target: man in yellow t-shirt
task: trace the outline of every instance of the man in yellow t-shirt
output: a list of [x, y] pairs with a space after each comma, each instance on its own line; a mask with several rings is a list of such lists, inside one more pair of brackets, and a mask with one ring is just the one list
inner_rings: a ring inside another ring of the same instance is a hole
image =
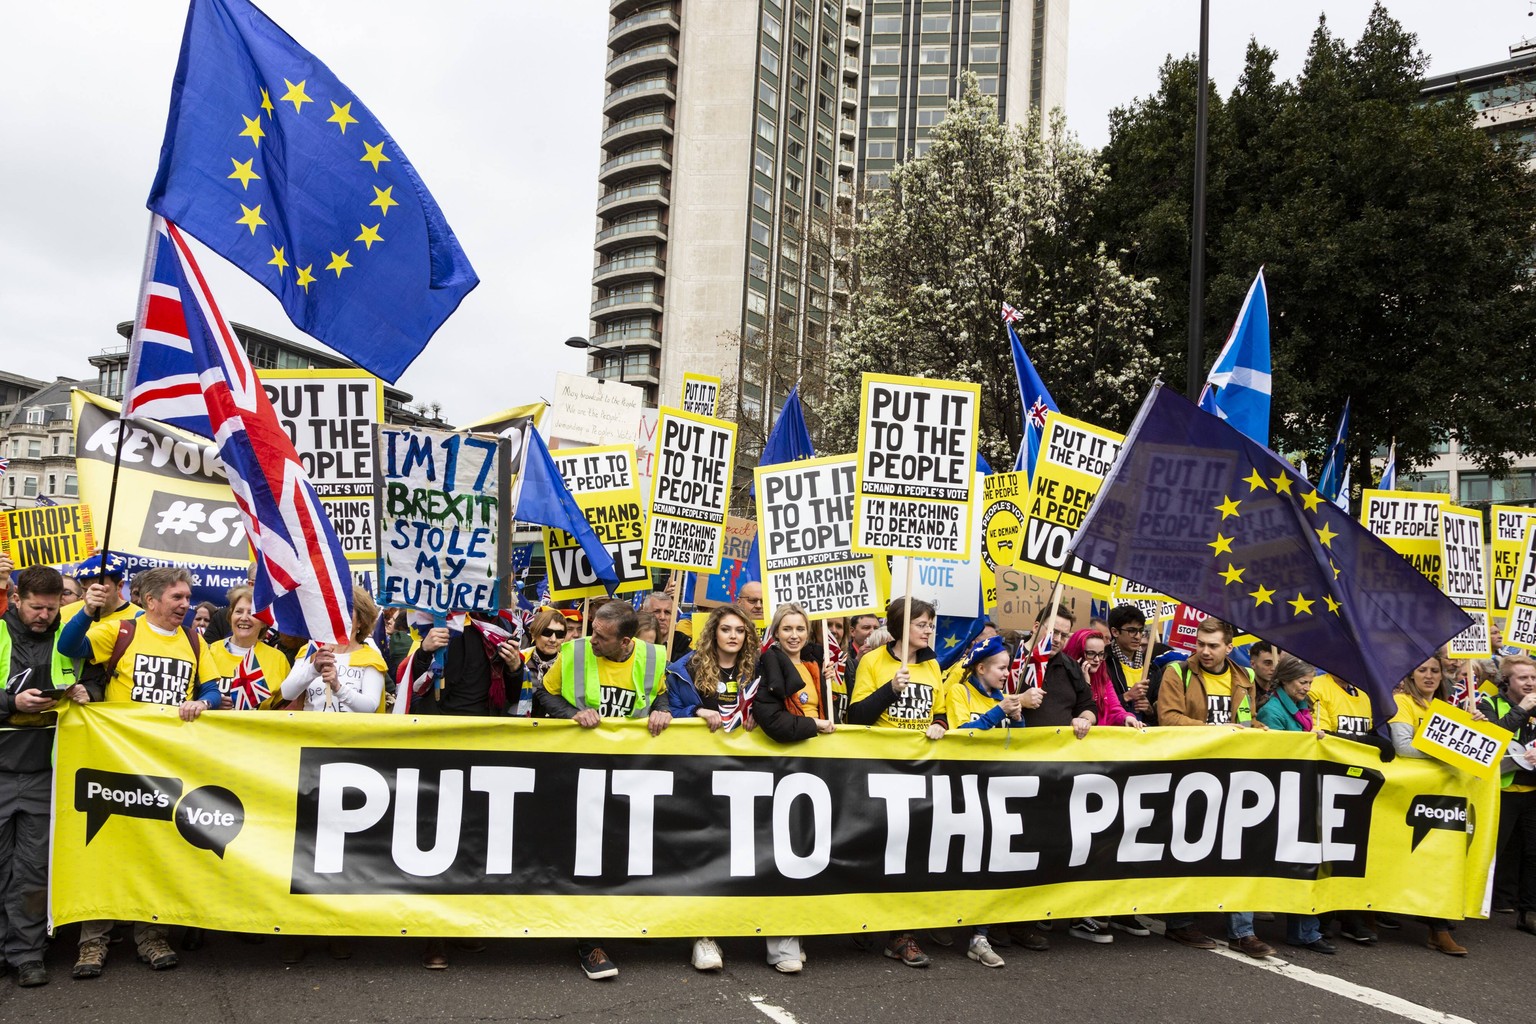
[[[60, 632], [59, 650], [69, 657], [85, 657], [97, 664], [107, 664], [106, 701], [136, 701], [178, 706], [182, 720], [193, 721], [205, 710], [219, 707], [218, 671], [201, 640], [181, 626], [190, 603], [191, 576], [181, 567], [158, 567], [141, 572], [137, 579], [147, 607], [142, 619], [93, 622], [92, 615], [112, 600], [116, 590], [100, 581], [88, 587], [82, 607]], [[104, 966], [112, 921], [90, 921], [82, 923], [78, 959], [71, 975], [76, 978], [99, 977]], [[177, 966], [178, 957], [166, 941], [167, 926], [136, 921], [132, 932], [139, 958], [157, 971]], [[132, 634], [126, 645], [119, 645], [119, 636], [126, 627]]]
[[[670, 724], [672, 717], [663, 698], [665, 687], [666, 652], [658, 645], [636, 641], [637, 614], [626, 600], [613, 600], [602, 605], [592, 616], [590, 637], [562, 643], [558, 657], [543, 676], [543, 688], [534, 694], [540, 709], [547, 717], [569, 719], [585, 729], [598, 728], [604, 718], [647, 718], [650, 735], [657, 736]], [[619, 969], [594, 938], [578, 941], [578, 956], [585, 974], [593, 980], [615, 977]]]
[[[100, 613], [96, 617], [96, 621], [116, 621], [135, 618], [144, 612], [140, 606], [123, 598], [121, 594], [123, 578], [126, 572], [126, 558], [121, 554], [107, 553], [105, 566], [102, 553], [96, 553], [78, 564], [73, 571], [73, 577], [81, 591], [82, 598], [65, 604], [60, 611], [59, 623], [61, 629], [70, 622], [84, 606], [83, 597], [84, 589], [95, 581], [105, 584], [109, 589]], [[88, 658], [75, 658], [74, 665], [77, 679], [84, 685], [91, 700], [100, 701], [104, 698], [105, 677], [102, 666], [93, 664]]]

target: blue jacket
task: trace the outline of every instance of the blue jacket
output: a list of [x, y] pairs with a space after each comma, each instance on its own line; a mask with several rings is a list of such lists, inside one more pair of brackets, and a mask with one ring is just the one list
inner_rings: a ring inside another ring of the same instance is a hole
[[675, 717], [696, 717], [696, 711], [702, 706], [702, 700], [692, 680], [689, 665], [695, 652], [690, 651], [668, 666], [665, 694], [671, 714]]
[[1260, 708], [1256, 718], [1271, 729], [1277, 731], [1304, 731], [1300, 723], [1296, 720], [1295, 715], [1300, 708], [1280, 686], [1276, 686], [1270, 699]]

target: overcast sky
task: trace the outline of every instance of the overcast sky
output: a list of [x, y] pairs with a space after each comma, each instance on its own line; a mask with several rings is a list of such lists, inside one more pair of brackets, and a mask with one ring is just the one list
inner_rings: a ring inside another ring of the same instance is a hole
[[[438, 200], [482, 280], [399, 383], [419, 399], [443, 403], [445, 416], [458, 423], [551, 393], [556, 370], [581, 372], [584, 360], [561, 341], [587, 332], [607, 4], [592, 0], [548, 4], [528, 0], [265, 0], [260, 6], [352, 88], [389, 129]], [[155, 171], [186, 6], [181, 0], [79, 0], [10, 6], [0, 52], [10, 85], [0, 119], [0, 368], [40, 378], [89, 375], [88, 355], [122, 344], [113, 327], [133, 315], [148, 223], [144, 202]], [[1067, 108], [1070, 126], [1091, 146], [1106, 141], [1108, 110], [1154, 92], [1165, 55], [1194, 51], [1198, 27], [1197, 0], [1072, 0]], [[1280, 52], [1281, 75], [1297, 73], [1319, 13], [1325, 10], [1336, 33], [1353, 40], [1370, 10], [1367, 2], [1213, 0], [1211, 71], [1223, 93], [1232, 89], [1251, 35]], [[1395, 0], [1387, 6], [1419, 39], [1435, 74], [1497, 61], [1536, 24], [1518, 0], [1471, 6], [1439, 0]], [[274, 297], [206, 250], [200, 260], [227, 318], [302, 341]]]

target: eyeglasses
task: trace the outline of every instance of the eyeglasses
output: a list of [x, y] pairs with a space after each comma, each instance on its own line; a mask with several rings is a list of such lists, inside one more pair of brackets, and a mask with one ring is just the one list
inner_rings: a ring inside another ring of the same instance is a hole
[[565, 630], [561, 630], [546, 628], [539, 634], [544, 638], [563, 638], [567, 635]]
[[1069, 632], [1058, 630], [1052, 630], [1051, 636], [1059, 643], [1064, 643], [1069, 637]]
[[1105, 657], [1104, 651], [1084, 651], [1082, 656], [1083, 660], [1102, 661]]
[[1128, 636], [1141, 636], [1145, 631], [1144, 627], [1136, 626], [1138, 627], [1123, 627], [1113, 632], [1123, 633]]

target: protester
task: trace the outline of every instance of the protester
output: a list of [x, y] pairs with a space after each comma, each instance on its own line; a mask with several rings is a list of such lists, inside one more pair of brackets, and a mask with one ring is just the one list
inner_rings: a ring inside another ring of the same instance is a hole
[[[63, 601], [65, 605], [83, 600], [84, 589], [80, 582], [72, 576], [65, 574], [62, 578], [63, 584]], [[8, 575], [10, 570], [6, 569], [4, 573]]]
[[1052, 635], [1052, 653], [1045, 669], [1043, 686], [1032, 686], [1025, 690], [1025, 726], [1030, 727], [1071, 728], [1076, 739], [1084, 739], [1097, 720], [1094, 697], [1080, 665], [1065, 649], [1072, 636], [1073, 617], [1067, 609], [1058, 607], [1050, 625], [1046, 623], [1050, 609], [1042, 608], [1036, 621], [1036, 632], [1049, 627]]
[[[941, 667], [931, 644], [936, 622], [935, 606], [925, 601], [900, 597], [887, 604], [886, 627], [893, 640], [885, 646], [871, 649], [860, 660], [847, 714], [848, 723], [923, 731], [929, 740], [940, 740], [948, 729]], [[926, 967], [931, 961], [908, 932], [892, 933], [883, 953], [911, 967]]]
[[[255, 701], [242, 700], [241, 704], [250, 709], [262, 704], [274, 707], [280, 696], [280, 686], [290, 672], [290, 664], [282, 652], [262, 641], [267, 628], [253, 613], [253, 589], [247, 585], [232, 589], [228, 592], [230, 637], [208, 644], [209, 654], [218, 672], [218, 684], [224, 708], [239, 707], [230, 688], [236, 677], [244, 677], [252, 688], [251, 696]], [[265, 698], [258, 697], [262, 689], [268, 691]]]
[[1146, 650], [1147, 641], [1145, 616], [1137, 605], [1123, 603], [1111, 609], [1105, 621], [1110, 635], [1105, 667], [1123, 704], [1144, 723], [1155, 724], [1155, 710], [1149, 698]]
[[[561, 612], [553, 607], [545, 606], [535, 612], [528, 626], [528, 635], [532, 640], [532, 646], [522, 651], [523, 667], [518, 716], [531, 716], [537, 712], [537, 694], [542, 688], [544, 676], [558, 657], [561, 645], [567, 637], [575, 632], [575, 628]], [[526, 702], [528, 711], [521, 710]]]
[[[134, 577], [146, 606], [142, 620], [130, 618], [93, 620], [92, 616], [119, 598], [112, 583], [95, 582], [88, 587], [80, 609], [59, 633], [58, 647], [66, 656], [86, 658], [105, 669], [104, 699], [108, 702], [135, 701], [178, 706], [181, 719], [192, 722], [204, 711], [221, 706], [217, 667], [200, 637], [182, 626], [190, 602], [191, 575], [181, 567], [155, 567]], [[72, 976], [78, 979], [99, 977], [105, 965], [108, 935], [115, 922], [94, 920], [81, 925], [79, 952]], [[167, 926], [137, 922], [132, 930], [138, 957], [156, 970], [176, 967], [179, 958], [166, 941]]]
[[192, 615], [192, 626], [200, 636], [206, 634], [212, 618], [218, 607], [211, 602], [205, 601], [199, 603], [194, 609]]
[[1109, 627], [1106, 619], [1096, 616], [1091, 616], [1088, 621], [1088, 629], [1098, 633], [1107, 641], [1110, 637]]
[[353, 586], [353, 626], [347, 642], [339, 645], [312, 644], [281, 684], [280, 693], [290, 709], [317, 712], [375, 713], [383, 710], [386, 663], [370, 636], [379, 611], [367, 587]]
[[695, 648], [668, 668], [666, 694], [670, 711], [674, 717], [696, 717], [705, 721], [710, 731], [716, 731], [738, 712], [742, 683], [752, 681], [757, 665], [758, 636], [755, 628], [738, 607], [728, 605], [714, 608], [706, 618]]
[[[90, 702], [84, 687], [77, 682], [73, 662], [58, 650], [59, 610], [64, 594], [63, 577], [51, 567], [33, 566], [19, 572], [9, 606], [0, 621], [0, 723], [0, 840], [0, 950], [4, 961], [16, 969], [19, 987], [46, 985], [49, 979], [44, 960], [47, 935], [47, 877], [53, 781], [52, 759], [58, 702], [66, 698], [82, 704]], [[0, 576], [10, 577], [10, 560], [0, 554]]]
[[770, 629], [772, 644], [763, 652], [758, 665], [759, 688], [751, 709], [754, 721], [772, 738], [780, 742], [791, 742], [834, 731], [834, 703], [829, 685], [822, 677], [820, 660], [805, 655], [809, 630], [808, 618], [798, 604], [786, 603], [777, 606]]
[[1249, 666], [1253, 672], [1255, 684], [1255, 696], [1256, 700], [1255, 715], [1260, 711], [1275, 693], [1274, 671], [1279, 659], [1283, 653], [1277, 646], [1264, 640], [1251, 644], [1248, 648]]
[[658, 643], [662, 641], [661, 625], [656, 614], [648, 611], [642, 611], [637, 614], [637, 623], [636, 640], [647, 643]]
[[[605, 718], [647, 719], [650, 734], [657, 737], [672, 721], [665, 697], [667, 659], [661, 647], [634, 641], [638, 617], [626, 601], [607, 602], [592, 617], [590, 637], [562, 645], [556, 662], [545, 672], [543, 689], [535, 696], [547, 717], [574, 720], [581, 728], [597, 729]], [[617, 976], [619, 969], [594, 938], [579, 941], [577, 952], [584, 973], [593, 980]]]
[[[1163, 726], [1252, 725], [1254, 681], [1250, 670], [1230, 662], [1233, 633], [1231, 624], [1209, 615], [1197, 626], [1195, 655], [1187, 661], [1170, 664], [1163, 671], [1158, 699], [1158, 724]], [[1252, 912], [1231, 912], [1227, 914], [1228, 939], [1233, 948], [1254, 958], [1270, 957], [1275, 951], [1254, 934]], [[1194, 915], [1180, 914], [1165, 916], [1165, 936], [1191, 948], [1213, 949], [1216, 943], [1194, 927]]]
[[1536, 936], [1536, 662], [1526, 655], [1505, 655], [1501, 660], [1499, 693], [1480, 701], [1484, 717], [1514, 734], [1502, 765], [1495, 886], [1516, 910], [1515, 928]]
[[1000, 636], [994, 636], [971, 647], [959, 664], [961, 671], [959, 677], [947, 686], [946, 700], [947, 714], [957, 728], [970, 728], [984, 731], [995, 727], [1022, 725], [1024, 695], [1019, 693], [1008, 694], [1004, 690], [1011, 661], [1010, 649]]
[[671, 636], [668, 659], [668, 663], [678, 660], [689, 650], [690, 644], [688, 635], [674, 629], [675, 600], [671, 592], [663, 590], [650, 592], [639, 611], [652, 613], [657, 619], [657, 642], [665, 643], [670, 631]]
[[[505, 620], [495, 616], [465, 615], [454, 627], [431, 627], [411, 652], [407, 674], [411, 689], [409, 709], [414, 712], [460, 716], [531, 715], [531, 701], [525, 710], [520, 704], [523, 687], [523, 657]], [[443, 651], [441, 685], [437, 685], [433, 675], [437, 651]]]
[[[60, 611], [59, 621], [62, 626], [72, 621], [84, 605], [84, 591], [93, 581], [105, 584], [102, 602], [96, 617], [97, 621], [116, 621], [135, 618], [143, 612], [142, 607], [122, 598], [122, 582], [126, 572], [126, 559], [119, 553], [107, 553], [105, 568], [102, 553], [97, 553], [80, 562], [73, 571], [82, 596], [75, 602], [64, 606]], [[106, 682], [103, 666], [91, 663], [90, 658], [80, 657], [75, 660], [77, 679], [86, 689], [93, 700], [102, 701]]]
[[763, 622], [764, 608], [763, 590], [761, 582], [753, 580], [742, 584], [738, 590], [735, 603], [746, 613], [754, 625]]
[[1126, 708], [1116, 690], [1106, 665], [1107, 657], [1106, 642], [1102, 633], [1092, 628], [1076, 631], [1069, 639], [1065, 648], [1066, 656], [1077, 663], [1088, 682], [1094, 705], [1095, 723], [1110, 726], [1125, 726], [1141, 730], [1145, 728], [1142, 722]]

